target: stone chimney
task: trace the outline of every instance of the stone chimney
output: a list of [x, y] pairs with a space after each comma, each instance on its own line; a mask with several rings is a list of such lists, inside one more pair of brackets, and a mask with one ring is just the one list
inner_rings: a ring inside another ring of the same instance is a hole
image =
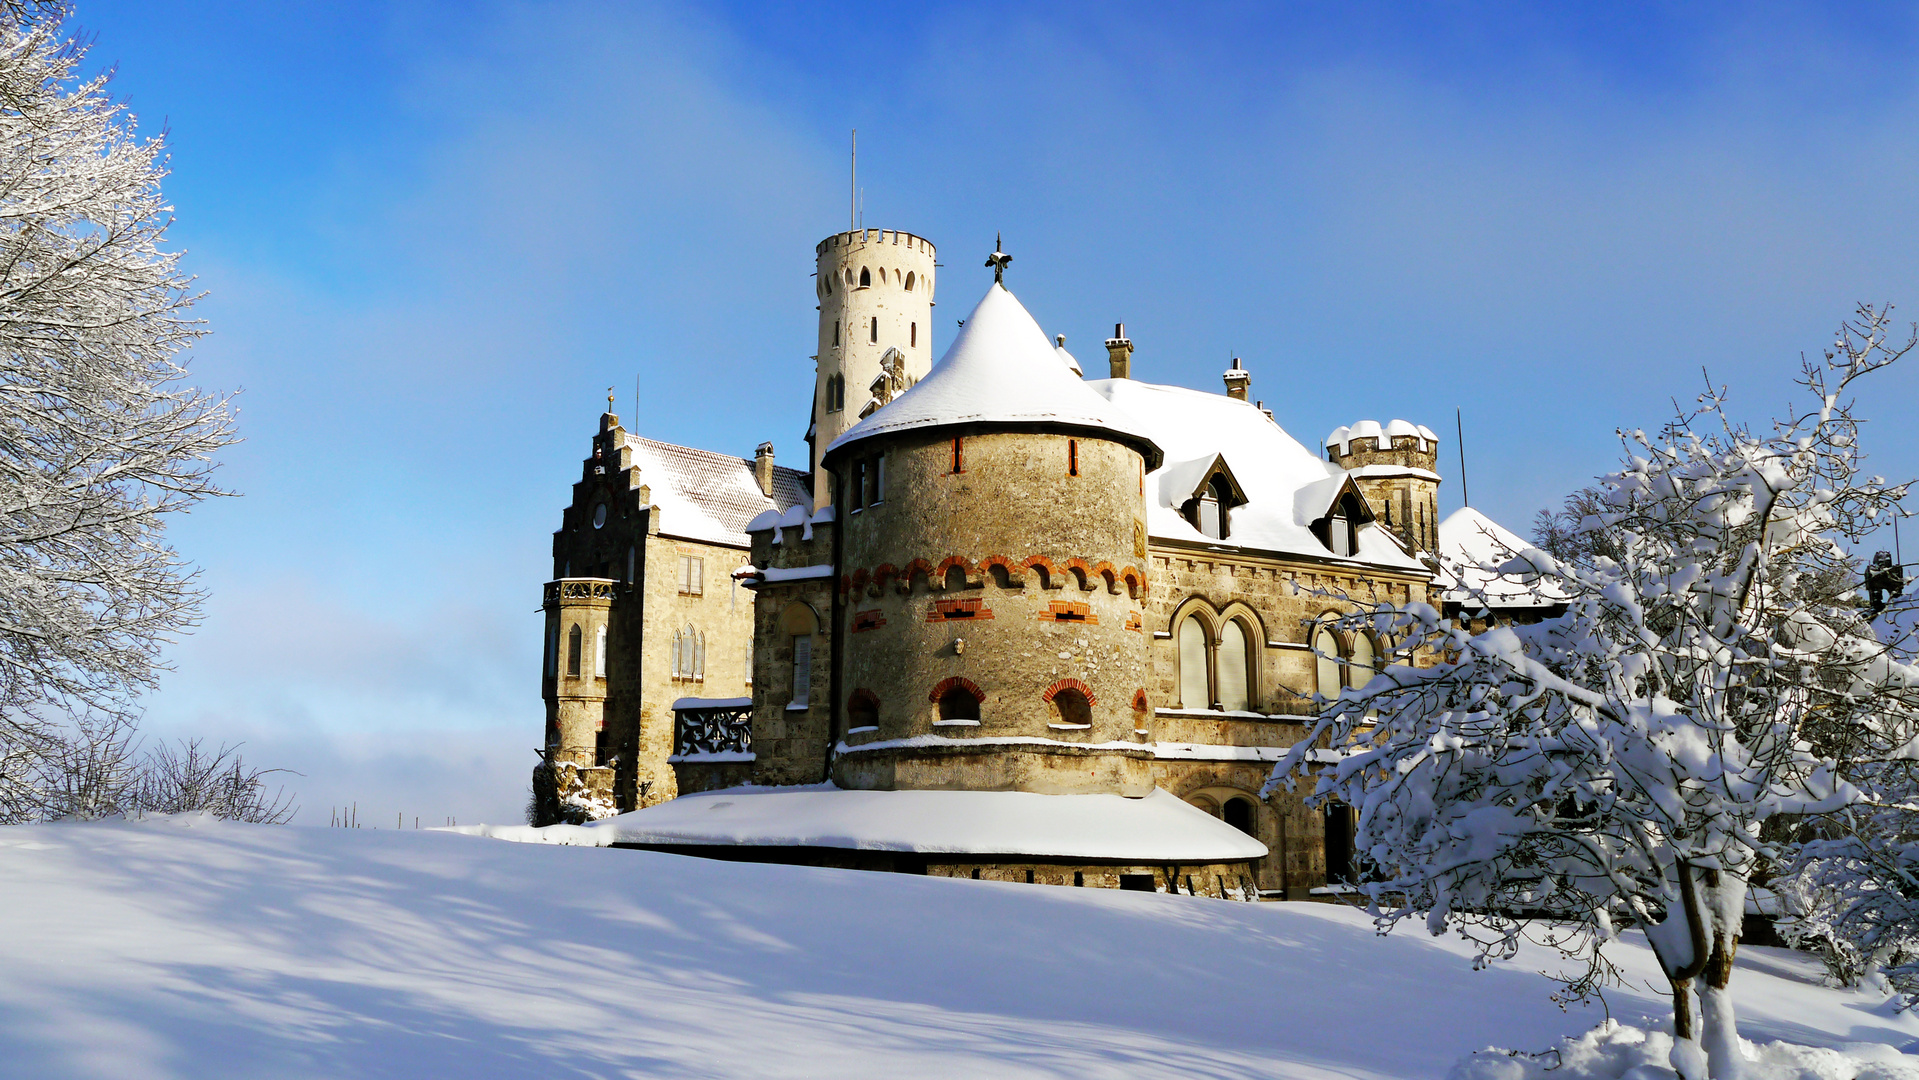
[[756, 449], [754, 462], [755, 474], [758, 485], [763, 494], [769, 497], [773, 496], [774, 472], [774, 447], [770, 441], [761, 443]]
[[1109, 352], [1110, 377], [1114, 379], [1130, 379], [1130, 360], [1133, 350], [1133, 345], [1126, 335], [1124, 323], [1118, 323], [1115, 327], [1114, 336], [1106, 341], [1106, 346]]
[[1233, 356], [1230, 369], [1223, 373], [1227, 396], [1235, 400], [1244, 401], [1248, 399], [1250, 376], [1243, 368], [1239, 358]]

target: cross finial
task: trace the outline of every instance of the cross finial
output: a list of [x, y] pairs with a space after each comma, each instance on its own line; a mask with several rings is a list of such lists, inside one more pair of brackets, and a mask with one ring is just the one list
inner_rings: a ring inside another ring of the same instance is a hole
[[1003, 274], [1006, 267], [1012, 261], [1012, 257], [1000, 250], [1002, 246], [1000, 234], [996, 232], [996, 239], [995, 250], [987, 259], [985, 265], [994, 269], [996, 285], [1003, 283]]

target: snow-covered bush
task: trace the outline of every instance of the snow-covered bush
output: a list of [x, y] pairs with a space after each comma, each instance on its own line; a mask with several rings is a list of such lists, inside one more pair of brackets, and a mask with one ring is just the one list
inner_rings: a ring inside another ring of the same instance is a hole
[[[1510, 955], [1531, 928], [1580, 962], [1566, 977], [1573, 995], [1589, 994], [1611, 974], [1602, 949], [1624, 919], [1644, 928], [1672, 984], [1676, 1035], [1671, 1064], [1689, 1080], [1743, 1075], [1728, 984], [1750, 878], [1781, 851], [1762, 828], [1773, 820], [1831, 814], [1861, 799], [1848, 774], [1913, 753], [1919, 682], [1909, 653], [1881, 644], [1858, 599], [1858, 563], [1847, 546], [1873, 528], [1906, 490], [1862, 474], [1857, 425], [1846, 399], [1854, 383], [1915, 348], [1919, 335], [1889, 346], [1887, 311], [1863, 306], [1825, 355], [1802, 369], [1811, 408], [1755, 433], [1726, 416], [1723, 391], [1710, 389], [1657, 436], [1625, 432], [1626, 461], [1597, 487], [1592, 510], [1571, 526], [1566, 559], [1530, 548], [1501, 565], [1507, 581], [1533, 581], [1569, 598], [1565, 614], [1534, 625], [1501, 625], [1473, 634], [1424, 604], [1368, 608], [1347, 621], [1392, 644], [1395, 662], [1364, 688], [1327, 704], [1314, 728], [1276, 769], [1275, 783], [1312, 782], [1315, 800], [1337, 799], [1358, 808], [1357, 846], [1379, 870], [1365, 887], [1383, 931], [1418, 915], [1435, 934], [1454, 928], [1479, 941], [1482, 962]], [[1695, 1034], [1692, 982], [1700, 977], [1700, 1030]]]
[[64, 4], [0, 0], [0, 353], [6, 359], [0, 382], [0, 815], [11, 822], [45, 815], [62, 794], [43, 785], [49, 770], [70, 756], [101, 766], [115, 731], [134, 716], [137, 695], [153, 685], [162, 644], [197, 621], [200, 597], [187, 566], [164, 541], [164, 518], [216, 493], [210, 456], [233, 439], [226, 403], [182, 385], [186, 374], [175, 358], [202, 330], [187, 316], [190, 282], [161, 242], [172, 215], [159, 186], [167, 171], [160, 140], [137, 138], [132, 116], [108, 94], [105, 74], [80, 77], [86, 49], [63, 35]]

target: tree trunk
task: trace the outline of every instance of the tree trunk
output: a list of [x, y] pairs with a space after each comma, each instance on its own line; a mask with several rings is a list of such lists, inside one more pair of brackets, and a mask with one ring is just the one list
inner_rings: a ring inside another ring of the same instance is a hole
[[1646, 927], [1646, 936], [1671, 984], [1674, 1013], [1674, 1042], [1669, 1061], [1682, 1080], [1709, 1080], [1709, 1061], [1698, 1040], [1692, 1007], [1692, 982], [1704, 969], [1709, 959], [1710, 935], [1707, 913], [1703, 912], [1691, 865], [1683, 859], [1674, 865], [1679, 903], [1668, 908], [1664, 921]]
[[1703, 984], [1699, 990], [1701, 1039], [1711, 1080], [1744, 1080], [1746, 1061], [1736, 1028], [1735, 1009], [1728, 989], [1737, 948], [1747, 889], [1745, 876], [1711, 869], [1704, 874], [1701, 900], [1711, 933], [1712, 949], [1702, 970]]

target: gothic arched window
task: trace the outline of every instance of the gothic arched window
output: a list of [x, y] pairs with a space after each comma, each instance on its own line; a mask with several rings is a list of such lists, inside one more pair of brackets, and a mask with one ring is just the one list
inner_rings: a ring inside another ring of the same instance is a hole
[[579, 677], [581, 673], [581, 659], [583, 636], [581, 627], [576, 623], [571, 627], [568, 637], [568, 650], [567, 671], [568, 677]]
[[1315, 625], [1312, 637], [1312, 647], [1316, 653], [1315, 668], [1315, 688], [1318, 695], [1329, 701], [1338, 697], [1343, 689], [1342, 668], [1342, 651], [1337, 637], [1327, 622], [1321, 622]]
[[596, 677], [605, 678], [607, 674], [607, 629], [604, 625], [596, 631], [596, 652], [595, 673]]
[[862, 267], [859, 277], [859, 285], [862, 287], [870, 287], [871, 283], [871, 275], [868, 269]]
[[1178, 644], [1180, 703], [1186, 709], [1207, 709], [1212, 701], [1208, 671], [1208, 656], [1207, 629], [1197, 617], [1188, 617], [1180, 625], [1177, 637]]
[[1216, 653], [1218, 704], [1224, 711], [1243, 711], [1250, 708], [1249, 667], [1249, 646], [1244, 622], [1234, 619], [1225, 624]]

